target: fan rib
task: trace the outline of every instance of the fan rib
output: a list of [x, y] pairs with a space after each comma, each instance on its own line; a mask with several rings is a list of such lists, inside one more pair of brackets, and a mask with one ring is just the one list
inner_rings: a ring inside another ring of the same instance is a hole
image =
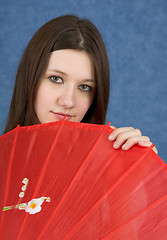
[[57, 207], [53, 213], [50, 219], [47, 223], [47, 224], [38, 237], [37, 240], [42, 238], [41, 237], [43, 236], [47, 229], [49, 225], [52, 220], [63, 203], [65, 199], [68, 194], [68, 193], [73, 185], [73, 184], [78, 177], [83, 168], [86, 164], [89, 159], [90, 154], [94, 151], [94, 149], [99, 141], [103, 135], [104, 130], [105, 132], [106, 125], [104, 125], [102, 129], [100, 134], [96, 140], [96, 141], [89, 152], [78, 170], [78, 171], [72, 180], [65, 192], [62, 198]]
[[[13, 143], [11, 154], [9, 162], [7, 177], [6, 182], [5, 192], [4, 199], [4, 206], [2, 207], [4, 207], [8, 204], [6, 203], [7, 201], [9, 188], [11, 175], [12, 167], [14, 156], [15, 149], [17, 137], [18, 137], [18, 132], [20, 128], [20, 126], [18, 125], [15, 130], [16, 130]], [[2, 211], [2, 215], [0, 227], [0, 237], [1, 235], [3, 226], [4, 218], [4, 211]]]

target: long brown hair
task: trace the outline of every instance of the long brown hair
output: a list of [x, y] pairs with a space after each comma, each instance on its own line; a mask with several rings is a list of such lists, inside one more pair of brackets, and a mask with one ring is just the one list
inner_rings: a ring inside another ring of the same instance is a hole
[[106, 49], [103, 41], [99, 32], [93, 23], [86, 19], [81, 19], [76, 16], [70, 15], [65, 15], [51, 20], [43, 25], [35, 34], [32, 38], [27, 47], [20, 62], [16, 78], [14, 90], [5, 130], [6, 133], [18, 125], [31, 125], [39, 123], [39, 121], [35, 113], [34, 106], [34, 102], [39, 81], [46, 68], [51, 52], [54, 51], [64, 49], [73, 49], [87, 52], [93, 60], [96, 84], [96, 94], [93, 103], [83, 119], [82, 122], [100, 124], [104, 124], [107, 110], [109, 95], [109, 64]]

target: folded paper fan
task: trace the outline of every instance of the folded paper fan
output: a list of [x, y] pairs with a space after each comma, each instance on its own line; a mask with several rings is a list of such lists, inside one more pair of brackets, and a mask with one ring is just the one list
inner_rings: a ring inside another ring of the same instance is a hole
[[114, 149], [112, 142], [107, 139], [112, 130], [109, 126], [97, 125], [81, 123], [76, 123], [63, 120], [53, 123], [41, 124], [32, 126], [18, 127], [10, 132], [0, 137], [0, 233], [1, 239], [6, 240], [31, 240], [46, 239], [53, 240], [90, 240], [109, 239], [116, 240], [120, 239], [137, 240], [153, 240], [167, 239], [167, 165], [154, 153], [150, 147], [144, 148], [137, 145], [126, 151], [119, 149]]

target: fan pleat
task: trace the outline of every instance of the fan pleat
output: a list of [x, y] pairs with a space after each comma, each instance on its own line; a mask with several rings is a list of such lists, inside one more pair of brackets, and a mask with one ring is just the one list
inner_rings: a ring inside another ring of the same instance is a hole
[[[7, 200], [9, 193], [9, 189], [10, 181], [11, 177], [12, 167], [14, 156], [16, 143], [20, 126], [18, 125], [15, 132], [14, 140], [13, 142], [12, 149], [9, 162], [8, 171], [7, 176], [5, 189], [4, 200], [4, 206], [2, 207], [5, 207], [7, 202]], [[4, 217], [4, 212], [2, 212], [2, 215], [0, 225], [0, 237], [3, 231]]]
[[97, 144], [101, 138], [103, 133], [104, 128], [103, 128], [100, 135], [99, 136], [94, 143], [94, 144], [91, 149], [88, 153], [81, 166], [76, 174], [69, 185], [69, 186], [64, 193], [64, 194], [60, 202], [57, 207], [54, 211], [51, 217], [47, 223], [47, 224], [40, 234], [38, 238], [36, 239], [39, 240], [41, 238], [46, 231], [49, 226], [49, 225], [55, 216], [57, 212], [63, 203], [67, 196], [71, 188], [76, 180], [80, 174], [80, 173], [86, 164], [88, 160], [89, 162], [89, 157], [96, 147]]

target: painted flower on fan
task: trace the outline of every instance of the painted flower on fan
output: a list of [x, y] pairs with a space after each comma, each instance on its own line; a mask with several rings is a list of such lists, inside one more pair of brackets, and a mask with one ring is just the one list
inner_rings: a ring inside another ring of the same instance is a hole
[[27, 208], [24, 210], [30, 214], [34, 214], [40, 212], [42, 208], [41, 206], [44, 201], [45, 200], [41, 197], [42, 198], [32, 199], [32, 200], [28, 202]]
[[25, 192], [27, 188], [29, 180], [26, 178], [25, 177], [22, 181], [23, 185], [24, 184], [21, 189], [22, 189], [22, 192], [19, 193], [19, 198], [20, 198], [17, 204], [16, 205], [8, 206], [3, 207], [3, 211], [5, 211], [13, 209], [25, 210], [25, 212], [28, 212], [30, 214], [34, 214], [40, 212], [42, 208], [41, 206], [44, 201], [49, 202], [50, 202], [50, 197], [44, 197], [33, 199], [27, 203], [20, 203], [23, 198], [25, 194]]
[[28, 184], [29, 180], [26, 178], [25, 177], [22, 181], [22, 184], [23, 182], [26, 186]]
[[11, 206], [7, 206], [3, 208], [3, 211], [14, 209], [25, 210], [25, 212], [28, 212], [30, 214], [34, 214], [40, 212], [42, 208], [41, 206], [44, 201], [49, 202], [50, 202], [50, 197], [40, 197], [42, 198], [33, 199], [27, 203], [22, 203], [15, 205]]
[[30, 214], [34, 214], [40, 212], [42, 208], [41, 206], [45, 199], [47, 201], [45, 202], [50, 202], [50, 197], [40, 197], [42, 198], [32, 199], [32, 200], [28, 202], [28, 204], [25, 210], [27, 212]]

